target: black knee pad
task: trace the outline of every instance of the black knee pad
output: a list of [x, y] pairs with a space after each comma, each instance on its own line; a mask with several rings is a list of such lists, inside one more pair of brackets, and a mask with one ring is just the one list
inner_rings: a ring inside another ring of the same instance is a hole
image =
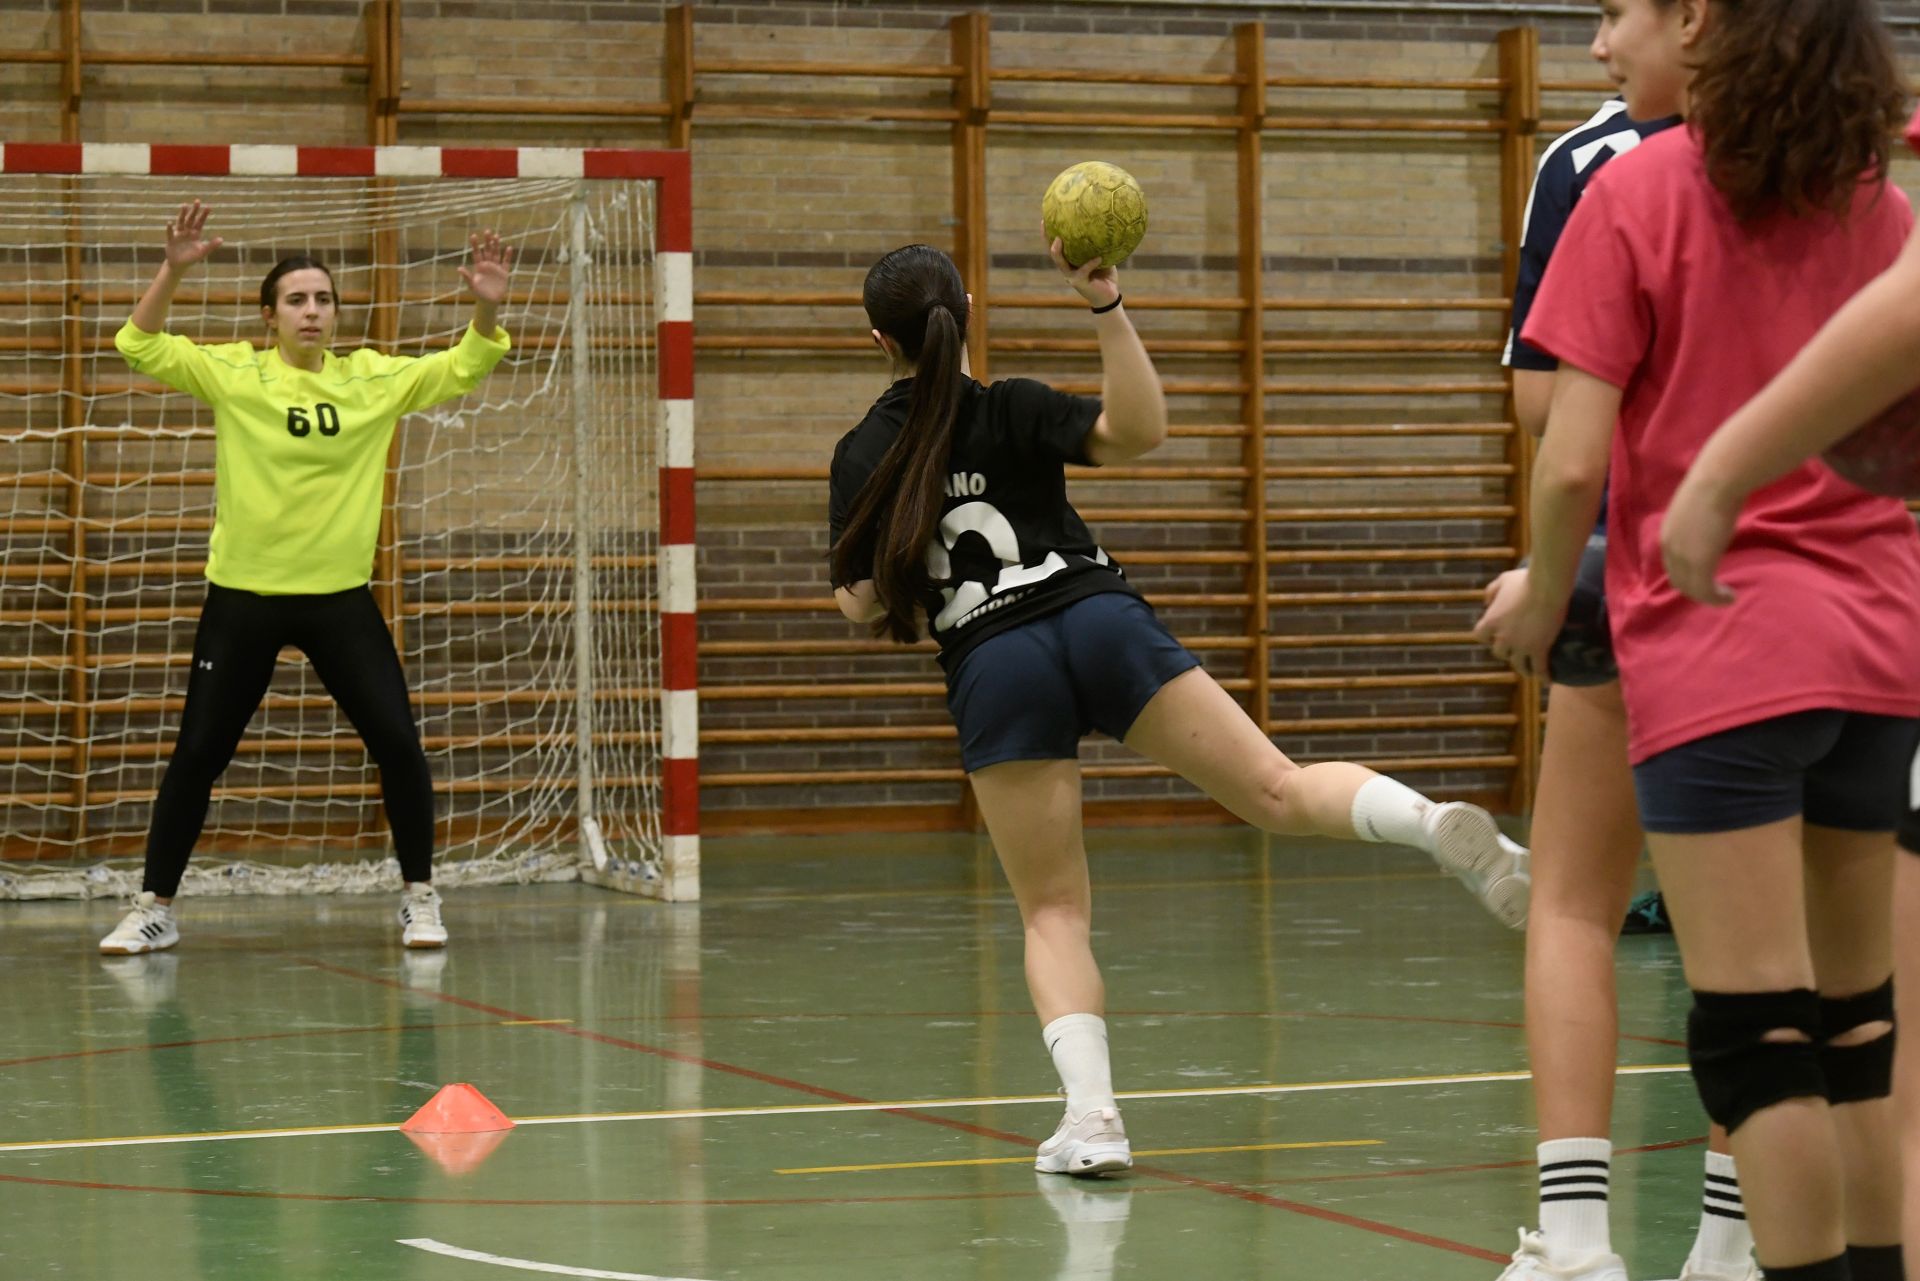
[[[1696, 991], [1688, 1025], [1688, 1051], [1693, 1076], [1707, 1115], [1731, 1133], [1756, 1112], [1791, 1098], [1826, 1098], [1828, 1092], [1822, 1062], [1820, 998], [1810, 988], [1766, 993], [1720, 993]], [[1767, 1035], [1780, 1031], [1797, 1031], [1807, 1038], [1803, 1041], [1768, 1041]]]
[[1894, 983], [1890, 977], [1884, 984], [1868, 992], [1846, 998], [1822, 998], [1820, 1002], [1821, 1030], [1820, 1057], [1828, 1086], [1830, 1102], [1841, 1104], [1879, 1099], [1891, 1096], [1896, 1037], [1895, 1031], [1858, 1045], [1834, 1046], [1831, 1040], [1861, 1026], [1879, 1022], [1894, 1023]]

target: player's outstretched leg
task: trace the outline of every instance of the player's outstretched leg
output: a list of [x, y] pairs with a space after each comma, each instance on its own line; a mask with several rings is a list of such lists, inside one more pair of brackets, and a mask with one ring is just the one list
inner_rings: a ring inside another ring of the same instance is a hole
[[1444, 868], [1459, 878], [1503, 924], [1519, 930], [1526, 922], [1530, 884], [1526, 850], [1502, 835], [1491, 816], [1479, 807], [1460, 802], [1435, 803], [1414, 790], [1362, 766], [1338, 761], [1301, 768], [1282, 754], [1210, 675], [1197, 667], [1167, 682], [1146, 704], [1125, 735], [1126, 745], [1180, 774], [1244, 821], [1276, 834], [1328, 836], [1409, 845], [1426, 851]]

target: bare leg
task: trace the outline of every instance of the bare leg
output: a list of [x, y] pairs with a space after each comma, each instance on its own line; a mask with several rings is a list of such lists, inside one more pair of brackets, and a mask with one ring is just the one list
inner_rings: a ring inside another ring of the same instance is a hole
[[1080, 774], [1077, 760], [1004, 762], [975, 771], [970, 777], [983, 816], [1018, 903], [1024, 924], [1026, 977], [1051, 1058], [1060, 1077], [1068, 1106], [1058, 1129], [1036, 1151], [1035, 1168], [1043, 1173], [1094, 1176], [1130, 1167], [1130, 1147], [1114, 1100], [1104, 1013], [1104, 986], [1090, 946], [1091, 905], [1086, 856], [1082, 839]]
[[1920, 857], [1903, 849], [1897, 856], [1894, 895], [1897, 1021], [1907, 1030], [1897, 1041], [1895, 1098], [1899, 1116], [1901, 1140], [1906, 1169], [1916, 1173], [1906, 1181], [1903, 1202], [1903, 1238], [1907, 1254], [1907, 1269], [1910, 1276], [1920, 1276], [1920, 1034], [1914, 1030], [1920, 1028]]
[[1533, 894], [1526, 944], [1526, 1027], [1541, 1140], [1610, 1135], [1618, 1030], [1614, 952], [1644, 840], [1628, 760], [1624, 707], [1618, 683], [1596, 687], [1553, 686], [1530, 842], [1533, 850]]
[[1363, 766], [1344, 762], [1321, 763], [1302, 768], [1285, 756], [1210, 675], [1197, 667], [1166, 683], [1140, 713], [1125, 737], [1126, 745], [1171, 769], [1248, 823], [1278, 835], [1317, 835], [1408, 844], [1427, 851], [1440, 865], [1461, 878], [1485, 907], [1510, 928], [1521, 928], [1526, 920], [1528, 883], [1524, 850], [1505, 839], [1486, 811], [1463, 803], [1433, 804], [1418, 793]]
[[1166, 683], [1141, 712], [1126, 736], [1125, 745], [1174, 770], [1245, 822], [1274, 834], [1355, 837], [1351, 811], [1355, 793], [1378, 774], [1362, 766], [1338, 761], [1301, 768], [1283, 754], [1209, 674], [1196, 668]]
[[[1696, 990], [1727, 993], [1780, 991], [1815, 987], [1815, 974], [1806, 922], [1801, 823], [1797, 818], [1730, 833], [1707, 835], [1651, 835], [1650, 842], [1659, 876], [1671, 909], [1690, 987]], [[1756, 1112], [1732, 1137], [1747, 1211], [1762, 1262], [1777, 1268], [1807, 1265], [1845, 1252], [1841, 1149], [1831, 1110], [1823, 1099], [1791, 1099]], [[1768, 1038], [1784, 1041], [1804, 1039], [1784, 1028]]]
[[[1805, 877], [1809, 936], [1820, 989], [1825, 997], [1853, 996], [1879, 987], [1892, 971], [1893, 921], [1888, 906], [1892, 896], [1895, 853], [1891, 834], [1850, 832], [1808, 825], [1805, 830], [1807, 861]], [[1899, 1242], [1902, 1182], [1896, 1116], [1891, 1098], [1840, 1105], [1832, 1109], [1846, 1171], [1846, 1237], [1851, 1245], [1886, 1246]], [[1839, 1044], [1861, 1044], [1893, 1032], [1889, 1024], [1872, 1022], [1836, 1039]]]
[[1104, 985], [1090, 946], [1091, 899], [1081, 822], [1081, 779], [1077, 760], [1007, 762], [975, 771], [970, 777], [988, 831], [1016, 898], [1024, 923], [1026, 976], [1036, 1011], [1043, 1026], [1068, 1013], [1104, 1014]]

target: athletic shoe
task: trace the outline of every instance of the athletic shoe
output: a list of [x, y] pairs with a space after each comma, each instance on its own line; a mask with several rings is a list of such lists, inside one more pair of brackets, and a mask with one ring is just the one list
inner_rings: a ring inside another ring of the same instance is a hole
[[1761, 1281], [1762, 1273], [1756, 1261], [1750, 1255], [1746, 1262], [1732, 1270], [1707, 1264], [1690, 1255], [1683, 1270], [1677, 1281]]
[[1130, 1168], [1132, 1164], [1130, 1148], [1118, 1110], [1102, 1107], [1077, 1118], [1068, 1110], [1054, 1135], [1038, 1147], [1034, 1168], [1041, 1173], [1068, 1174], [1078, 1177], [1092, 1177]]
[[143, 891], [133, 896], [128, 913], [114, 929], [99, 943], [99, 952], [112, 955], [133, 955], [171, 948], [179, 942], [179, 936], [170, 905], [159, 904], [153, 892]]
[[441, 918], [441, 899], [429, 883], [408, 887], [403, 895], [397, 918], [403, 926], [402, 942], [406, 948], [440, 948], [446, 946], [448, 935]]
[[1600, 1254], [1572, 1265], [1558, 1264], [1551, 1259], [1544, 1234], [1521, 1229], [1520, 1244], [1507, 1268], [1498, 1276], [1497, 1281], [1628, 1281], [1624, 1261], [1617, 1254]]
[[1659, 890], [1653, 890], [1636, 897], [1630, 905], [1621, 931], [1624, 935], [1669, 934], [1673, 933], [1673, 926], [1667, 914], [1663, 896]]
[[1502, 924], [1513, 930], [1525, 929], [1530, 893], [1529, 851], [1504, 836], [1485, 809], [1462, 802], [1448, 802], [1430, 807], [1423, 818], [1430, 853], [1441, 866], [1461, 880]]

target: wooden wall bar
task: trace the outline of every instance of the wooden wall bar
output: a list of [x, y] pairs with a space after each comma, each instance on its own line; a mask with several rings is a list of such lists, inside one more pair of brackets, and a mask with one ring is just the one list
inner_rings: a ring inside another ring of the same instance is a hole
[[[1037, 355], [1084, 361], [1097, 347], [1079, 329], [1046, 327], [1047, 316], [1075, 305], [1065, 294], [994, 289], [987, 182], [997, 146], [1040, 130], [1143, 131], [1231, 145], [1234, 170], [1234, 281], [1208, 292], [1150, 289], [1128, 299], [1173, 394], [1194, 407], [1174, 427], [1175, 442], [1197, 450], [1089, 475], [1082, 511], [1098, 529], [1192, 527], [1200, 541], [1125, 550], [1127, 565], [1153, 571], [1224, 571], [1238, 586], [1152, 587], [1153, 599], [1263, 728], [1277, 735], [1476, 730], [1491, 736], [1485, 749], [1386, 754], [1372, 763], [1420, 775], [1463, 771], [1499, 778], [1498, 798], [1522, 809], [1530, 802], [1539, 732], [1538, 689], [1487, 663], [1459, 666], [1466, 635], [1456, 626], [1302, 628], [1319, 611], [1373, 607], [1462, 609], [1475, 593], [1453, 586], [1330, 587], [1297, 576], [1314, 568], [1478, 564], [1489, 576], [1525, 550], [1524, 496], [1532, 445], [1507, 421], [1495, 326], [1507, 308], [1504, 293], [1361, 297], [1278, 288], [1263, 208], [1275, 155], [1305, 139], [1351, 136], [1416, 152], [1438, 141], [1496, 152], [1507, 286], [1540, 133], [1573, 124], [1542, 119], [1542, 95], [1607, 91], [1598, 81], [1542, 79], [1538, 33], [1523, 27], [1501, 35], [1490, 76], [1301, 75], [1271, 69], [1268, 33], [1256, 22], [1234, 31], [1229, 70], [996, 65], [987, 12], [954, 16], [942, 60], [698, 57], [695, 8], [671, 8], [662, 27], [660, 100], [409, 94], [401, 0], [371, 0], [363, 16], [364, 52], [201, 54], [88, 51], [80, 0], [63, 0], [60, 49], [0, 53], [0, 63], [60, 63], [61, 137], [78, 140], [87, 66], [345, 67], [366, 74], [366, 141], [406, 144], [415, 122], [476, 117], [512, 124], [532, 143], [558, 120], [622, 122], [637, 144], [694, 148], [707, 130], [894, 122], [944, 132], [951, 151], [952, 250], [975, 301], [969, 359], [978, 378]], [[851, 727], [729, 722], [702, 731], [713, 745], [949, 742], [954, 731], [933, 705], [943, 692], [930, 661], [918, 677], [822, 675], [790, 681], [703, 676], [703, 701], [746, 704], [911, 702], [925, 718]], [[703, 660], [840, 659], [897, 652], [861, 633], [794, 637], [753, 620], [834, 616], [830, 599], [712, 589], [702, 598]], [[870, 360], [869, 345], [856, 329], [817, 330], [782, 323], [781, 316], [859, 304], [850, 290], [699, 288], [699, 308], [756, 308], [768, 318], [752, 332], [700, 329], [698, 350], [735, 359]], [[84, 651], [89, 583], [108, 571], [87, 559], [87, 537], [110, 528], [82, 506], [91, 433], [74, 433], [61, 473], [8, 475], [5, 484], [66, 488], [65, 531], [74, 555], [67, 720], [76, 777], [85, 778], [92, 661]], [[702, 771], [706, 789], [775, 789], [795, 814], [851, 783], [952, 782], [952, 814], [924, 814], [927, 824], [968, 818], [953, 766], [743, 768]], [[1486, 691], [1501, 705], [1344, 713], [1335, 704], [1302, 712], [1307, 694], [1382, 691], [1415, 697], [1441, 690]], [[704, 465], [699, 481], [716, 496], [750, 487], [823, 486], [825, 466]], [[1478, 461], [1383, 461], [1378, 444], [1478, 440], [1504, 452]], [[1403, 649], [1390, 671], [1297, 675], [1297, 656]], [[1485, 482], [1481, 498], [1408, 501], [1388, 487], [1421, 480]], [[1073, 107], [996, 104], [995, 87], [1069, 87], [1082, 92]], [[1328, 374], [1307, 361], [1405, 358], [1412, 375]], [[1365, 335], [1273, 332], [1275, 322], [1318, 315], [1366, 324]], [[897, 84], [902, 100], [840, 101], [828, 92], [837, 81]], [[1205, 338], [1157, 326], [1161, 316], [1232, 319]], [[1151, 777], [1153, 765], [1095, 759], [1089, 778]], [[75, 291], [70, 310], [131, 302], [131, 291]], [[1338, 529], [1417, 530], [1403, 542], [1356, 543]], [[1445, 538], [1431, 531], [1446, 523], [1489, 522], [1504, 534]], [[399, 581], [390, 553], [402, 514], [389, 508], [382, 578]], [[1327, 403], [1387, 396], [1392, 407], [1333, 414]], [[1201, 481], [1215, 498], [1167, 501], [1167, 487]], [[1189, 90], [1192, 102], [1162, 109], [1145, 90]], [[397, 630], [417, 608], [391, 594], [384, 602]], [[74, 322], [63, 340], [71, 357], [92, 349]], [[1067, 390], [1098, 392], [1097, 381], [1069, 375], [1051, 380]], [[1340, 498], [1301, 500], [1299, 486], [1324, 484]], [[382, 275], [372, 286], [383, 299], [397, 297], [397, 282]], [[944, 103], [929, 106], [926, 87], [946, 83]], [[743, 83], [755, 87], [751, 101], [726, 95]], [[1340, 481], [1370, 486], [1351, 501]]]

